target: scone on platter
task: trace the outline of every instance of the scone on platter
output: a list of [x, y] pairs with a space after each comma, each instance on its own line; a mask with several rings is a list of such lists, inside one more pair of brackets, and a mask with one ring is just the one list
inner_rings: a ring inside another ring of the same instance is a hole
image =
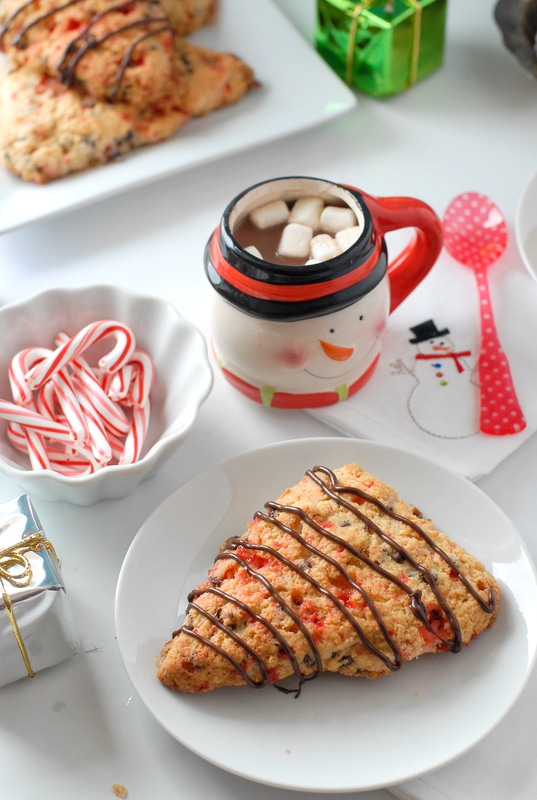
[[140, 0], [128, 3], [119, 3], [108, 0], [80, 0], [66, 4], [51, 0], [25, 4], [18, 0], [5, 0], [0, 18], [3, 23], [2, 49], [14, 65], [23, 66], [57, 79], [69, 88], [76, 88], [98, 100], [126, 102], [139, 106], [158, 99], [172, 90], [176, 79], [173, 55], [173, 33], [171, 24], [157, 0]]
[[26, 180], [40, 184], [117, 159], [135, 148], [167, 139], [192, 117], [200, 116], [239, 100], [253, 84], [253, 72], [236, 56], [200, 48], [186, 41], [181, 42], [179, 60], [189, 57], [189, 68], [177, 83], [176, 91], [156, 99], [148, 106], [137, 106], [124, 102], [111, 103], [96, 99], [82, 90], [70, 89], [49, 74], [24, 67], [5, 67], [0, 72], [0, 163], [4, 168]]
[[199, 693], [226, 686], [247, 685], [258, 688], [271, 683], [284, 691], [300, 692], [303, 683], [325, 672], [372, 678], [392, 674], [412, 660], [429, 653], [455, 654], [494, 623], [498, 612], [499, 588], [493, 576], [475, 558], [441, 532], [413, 506], [398, 497], [397, 491], [353, 463], [334, 470], [318, 465], [307, 472], [301, 481], [254, 515], [245, 532], [225, 541], [204, 583], [190, 593], [185, 622], [162, 647], [157, 679], [172, 690]]
[[185, 37], [199, 29], [199, 28], [212, 22], [216, 16], [218, 11], [218, 0], [159, 0], [163, 10], [170, 20], [175, 34], [179, 37]]
[[55, 0], [34, 0], [28, 3], [23, 0], [4, 0], [0, 5], [0, 46], [14, 65], [24, 66], [57, 79], [69, 88], [77, 88], [97, 100], [128, 102], [134, 106], [144, 106], [178, 90], [178, 82], [187, 68], [174, 53], [173, 42], [186, 36], [210, 20], [215, 8], [215, 0], [114, 0], [72, 0], [66, 3]]
[[217, 5], [216, 0], [4, 0], [0, 5], [0, 50], [5, 54], [0, 76], [0, 165], [24, 180], [42, 183], [113, 160], [135, 148], [170, 138], [189, 118], [203, 115], [241, 99], [256, 83], [252, 69], [236, 55], [197, 47], [184, 37], [212, 19]]

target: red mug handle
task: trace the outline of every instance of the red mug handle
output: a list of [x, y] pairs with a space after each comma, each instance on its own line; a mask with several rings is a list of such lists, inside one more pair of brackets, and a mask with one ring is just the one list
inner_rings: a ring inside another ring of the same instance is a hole
[[390, 304], [390, 313], [409, 295], [424, 278], [437, 260], [443, 245], [443, 234], [442, 223], [431, 207], [418, 199], [407, 197], [374, 197], [358, 190], [363, 197], [372, 216], [375, 228], [380, 235], [403, 228], [415, 228], [414, 235], [400, 253], [389, 263], [387, 272], [390, 284], [391, 299]]

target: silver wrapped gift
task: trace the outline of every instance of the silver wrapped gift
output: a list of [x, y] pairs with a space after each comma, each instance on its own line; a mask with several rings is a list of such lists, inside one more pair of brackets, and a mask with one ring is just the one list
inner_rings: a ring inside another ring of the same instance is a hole
[[0, 505], [0, 687], [24, 677], [32, 677], [41, 670], [63, 661], [78, 651], [77, 638], [57, 556], [53, 546], [46, 536], [31, 502], [26, 494], [16, 499]]

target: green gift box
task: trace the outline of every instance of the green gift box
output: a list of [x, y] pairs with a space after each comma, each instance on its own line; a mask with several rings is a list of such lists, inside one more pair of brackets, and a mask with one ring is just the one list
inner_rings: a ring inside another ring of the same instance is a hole
[[355, 2], [351, 0], [317, 0], [316, 47], [323, 58], [349, 85], [378, 98], [402, 92], [440, 67], [443, 60], [447, 0], [403, 0]]

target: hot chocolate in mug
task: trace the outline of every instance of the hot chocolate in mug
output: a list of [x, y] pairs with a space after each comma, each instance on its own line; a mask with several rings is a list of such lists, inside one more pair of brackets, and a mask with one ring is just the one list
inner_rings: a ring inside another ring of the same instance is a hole
[[[312, 408], [332, 404], [350, 397], [366, 383], [376, 368], [389, 315], [414, 289], [434, 265], [442, 246], [442, 224], [433, 210], [423, 201], [406, 197], [374, 197], [356, 188], [310, 177], [282, 177], [251, 186], [231, 201], [206, 247], [205, 271], [213, 290], [210, 294], [211, 336], [215, 357], [229, 383], [249, 398], [265, 405], [283, 408]], [[392, 261], [388, 261], [385, 233], [405, 228], [414, 228], [412, 239]]]

